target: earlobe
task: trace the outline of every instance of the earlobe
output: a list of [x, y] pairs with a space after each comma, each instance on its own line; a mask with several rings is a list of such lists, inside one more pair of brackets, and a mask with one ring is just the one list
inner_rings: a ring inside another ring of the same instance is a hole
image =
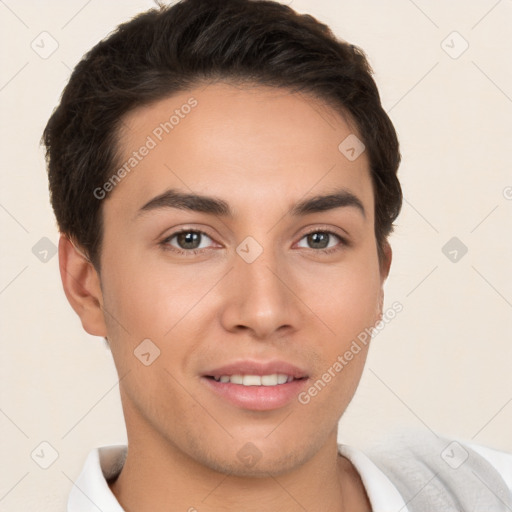
[[383, 283], [388, 277], [392, 260], [392, 250], [390, 245], [386, 240], [383, 245], [383, 260], [380, 265], [381, 269], [381, 277]]
[[386, 240], [383, 245], [383, 259], [380, 263], [381, 284], [380, 288], [378, 310], [378, 316], [377, 314], [378, 322], [382, 320], [383, 313], [384, 293], [384, 288], [383, 290], [384, 283], [387, 278], [389, 274], [392, 258], [392, 251], [391, 247]]
[[61, 234], [59, 242], [59, 266], [62, 283], [68, 301], [81, 320], [83, 328], [91, 335], [106, 337], [107, 333], [103, 312], [103, 300], [98, 273], [87, 257], [78, 250], [66, 235]]

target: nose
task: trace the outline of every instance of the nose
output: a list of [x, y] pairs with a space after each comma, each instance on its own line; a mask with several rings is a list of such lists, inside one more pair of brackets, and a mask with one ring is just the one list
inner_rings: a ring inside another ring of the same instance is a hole
[[262, 255], [250, 263], [237, 255], [234, 262], [234, 267], [223, 282], [224, 299], [220, 317], [223, 328], [232, 333], [247, 331], [254, 339], [267, 340], [291, 333], [299, 329], [300, 323], [305, 316], [301, 303], [294, 290], [292, 273], [286, 270], [284, 262], [279, 265], [275, 257], [270, 256], [270, 251], [265, 251]]

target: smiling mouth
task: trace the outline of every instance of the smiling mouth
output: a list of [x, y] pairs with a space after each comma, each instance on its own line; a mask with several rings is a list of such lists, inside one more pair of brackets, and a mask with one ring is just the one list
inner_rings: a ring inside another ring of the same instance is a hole
[[269, 387], [282, 385], [297, 380], [302, 380], [306, 377], [296, 378], [291, 375], [277, 373], [264, 375], [243, 375], [239, 374], [215, 376], [208, 376], [206, 377], [220, 383], [229, 383], [244, 386], [264, 386]]
[[266, 365], [275, 368], [258, 368], [257, 364], [247, 363], [249, 364], [236, 364], [234, 369], [227, 366], [221, 369], [211, 371], [204, 374], [202, 379], [208, 389], [222, 399], [240, 409], [258, 411], [268, 411], [275, 410], [293, 403], [300, 392], [307, 384], [309, 378], [304, 372], [293, 366], [280, 363]]

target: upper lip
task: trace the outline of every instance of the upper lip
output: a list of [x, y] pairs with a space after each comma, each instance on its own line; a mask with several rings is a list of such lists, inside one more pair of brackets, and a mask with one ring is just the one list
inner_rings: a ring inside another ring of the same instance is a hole
[[260, 375], [258, 376], [277, 374], [283, 374], [294, 377], [296, 379], [307, 377], [307, 373], [299, 367], [284, 361], [274, 360], [265, 362], [246, 360], [242, 360], [227, 364], [205, 372], [203, 376], [216, 377], [238, 375]]

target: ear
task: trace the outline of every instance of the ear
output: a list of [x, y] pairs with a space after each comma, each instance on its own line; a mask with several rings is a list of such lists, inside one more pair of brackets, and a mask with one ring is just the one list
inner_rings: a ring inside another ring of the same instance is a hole
[[61, 234], [59, 242], [59, 268], [65, 294], [70, 304], [81, 320], [82, 325], [85, 331], [92, 335], [106, 337], [107, 331], [103, 313], [103, 299], [100, 284], [100, 278], [96, 270], [88, 258], [79, 251], [66, 235]]
[[383, 285], [389, 274], [392, 258], [392, 250], [390, 245], [386, 240], [383, 245], [383, 259], [379, 262], [380, 269], [381, 283], [379, 299], [378, 320], [381, 321], [383, 313], [384, 293]]
[[390, 245], [388, 241], [385, 241], [383, 245], [383, 259], [380, 263], [381, 282], [383, 283], [388, 277], [392, 260], [392, 250]]

